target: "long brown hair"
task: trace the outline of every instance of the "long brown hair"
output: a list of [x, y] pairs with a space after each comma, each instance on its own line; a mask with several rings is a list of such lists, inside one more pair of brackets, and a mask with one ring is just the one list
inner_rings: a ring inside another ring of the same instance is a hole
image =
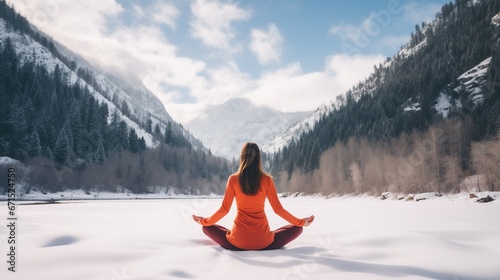
[[237, 173], [242, 192], [247, 195], [256, 195], [260, 188], [260, 182], [262, 175], [266, 173], [263, 171], [261, 159], [261, 154], [258, 146], [254, 143], [249, 142], [244, 144], [241, 151], [239, 168]]

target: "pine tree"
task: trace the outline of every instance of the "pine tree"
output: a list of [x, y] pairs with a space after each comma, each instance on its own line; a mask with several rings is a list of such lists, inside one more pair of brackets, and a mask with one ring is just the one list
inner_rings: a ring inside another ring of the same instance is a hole
[[148, 118], [147, 121], [146, 126], [146, 130], [148, 133], [152, 133], [153, 132], [152, 127], [152, 122], [151, 118]]
[[136, 133], [135, 129], [131, 129], [129, 133], [128, 142], [129, 140], [130, 151], [134, 153], [140, 152], [139, 151], [139, 142], [138, 137]]
[[75, 145], [74, 142], [74, 138], [71, 127], [70, 122], [71, 121], [66, 121], [62, 129], [65, 130], [65, 133], [68, 140], [68, 145], [69, 151], [68, 158], [70, 159], [74, 157], [74, 153], [73, 153]]
[[12, 111], [8, 122], [11, 124], [12, 131], [10, 139], [10, 150], [8, 153], [9, 156], [16, 159], [24, 159], [28, 157], [28, 152], [30, 148], [29, 136], [30, 136], [27, 130], [27, 123], [25, 117], [24, 111], [22, 108], [12, 109]]
[[38, 133], [35, 130], [31, 133], [29, 143], [30, 141], [30, 149], [28, 153], [30, 157], [36, 157], [40, 155], [41, 155], [41, 150], [42, 150], [40, 141]]
[[56, 142], [56, 144], [54, 150], [54, 159], [59, 165], [60, 166], [64, 165], [68, 162], [70, 154], [70, 150], [69, 141], [65, 129], [62, 129]]
[[173, 137], [172, 128], [171, 122], [168, 122], [165, 131], [164, 141], [167, 145], [168, 144], [172, 145], [173, 141]]
[[144, 138], [142, 136], [139, 140], [138, 145], [138, 151], [141, 152], [145, 151], [147, 148], [147, 146]]
[[102, 165], [105, 161], [106, 157], [103, 143], [104, 142], [100, 141], [96, 152], [94, 155], [94, 162]]
[[122, 113], [126, 116], [130, 118], [131, 114], [128, 104], [125, 100], [123, 100], [121, 108]]
[[117, 132], [117, 138], [120, 139], [120, 143], [121, 149], [128, 150], [130, 150], [129, 134], [128, 131], [126, 124], [124, 121], [121, 121]]
[[154, 134], [156, 135], [160, 135], [161, 133], [160, 127], [158, 123], [155, 125]]

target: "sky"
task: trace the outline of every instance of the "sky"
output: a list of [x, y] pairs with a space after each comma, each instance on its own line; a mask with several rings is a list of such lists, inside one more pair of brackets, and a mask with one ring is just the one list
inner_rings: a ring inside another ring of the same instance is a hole
[[322, 0], [311, 1], [305, 0], [142, 0], [6, 0], [41, 30], [90, 62], [114, 74], [127, 78], [136, 77], [161, 100], [169, 114], [177, 121], [185, 124], [202, 113], [207, 106], [220, 104], [232, 98], [243, 97], [258, 105], [268, 106], [284, 112], [313, 110], [322, 104], [329, 103], [368, 76], [376, 65], [395, 55], [409, 39], [417, 24], [432, 21], [442, 5], [450, 1], [440, 0], [370, 0], [348, 1]]

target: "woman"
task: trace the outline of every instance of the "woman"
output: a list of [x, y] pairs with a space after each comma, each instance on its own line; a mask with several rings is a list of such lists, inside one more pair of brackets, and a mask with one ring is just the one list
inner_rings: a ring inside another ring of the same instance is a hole
[[[221, 208], [210, 217], [206, 218], [193, 215], [193, 220], [203, 226], [203, 231], [206, 235], [226, 249], [235, 250], [266, 250], [279, 249], [299, 236], [303, 230], [302, 226], [309, 226], [314, 220], [314, 216], [302, 219], [298, 219], [283, 208], [277, 196], [275, 185], [270, 175], [263, 171], [259, 147], [254, 143], [246, 143], [242, 148], [239, 168], [237, 172], [229, 177]], [[273, 231], [270, 230], [264, 208], [266, 196], [275, 212], [291, 224]], [[217, 224], [215, 224], [229, 212], [234, 198], [236, 198], [237, 214], [231, 231]]]

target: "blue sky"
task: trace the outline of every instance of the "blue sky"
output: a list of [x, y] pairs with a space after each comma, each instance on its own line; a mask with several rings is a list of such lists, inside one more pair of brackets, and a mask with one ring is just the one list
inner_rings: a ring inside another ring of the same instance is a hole
[[377, 64], [394, 55], [409, 38], [416, 24], [432, 21], [442, 5], [448, 2], [443, 0], [382, 0], [378, 1], [290, 0], [254, 0], [250, 1], [220, 0], [151, 0], [143, 1], [121, 0], [51, 0], [43, 1], [21, 0], [8, 0], [37, 27], [91, 62], [125, 77], [136, 77], [158, 96], [174, 119], [185, 124], [194, 117], [200, 115], [207, 106], [219, 104], [236, 97], [246, 97], [256, 104], [268, 106], [284, 111], [313, 110], [321, 104], [328, 103], [366, 77]]

